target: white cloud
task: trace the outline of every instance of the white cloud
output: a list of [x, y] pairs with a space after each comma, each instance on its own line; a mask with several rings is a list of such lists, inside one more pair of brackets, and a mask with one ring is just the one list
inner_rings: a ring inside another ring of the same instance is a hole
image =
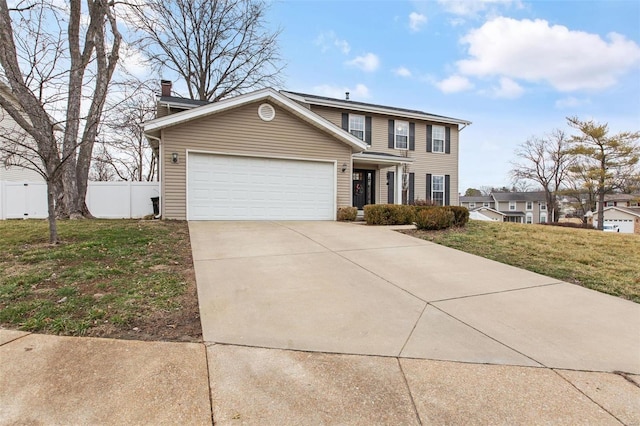
[[446, 11], [452, 14], [460, 16], [469, 17], [475, 16], [482, 12], [489, 11], [498, 7], [508, 7], [514, 5], [519, 8], [523, 7], [520, 0], [438, 0], [438, 2], [444, 9]]
[[460, 74], [476, 76], [498, 76], [534, 82], [546, 82], [559, 91], [571, 91], [587, 89], [601, 89], [615, 85], [618, 76], [640, 65], [640, 46], [621, 35], [611, 32], [604, 41], [599, 35], [578, 31], [571, 31], [566, 27], [558, 25], [550, 26], [548, 22], [543, 20], [517, 20], [500, 16], [487, 22], [481, 27], [473, 30], [461, 39], [462, 43], [469, 45], [468, 52], [470, 57], [456, 63]]
[[449, 77], [434, 84], [444, 93], [455, 93], [468, 90], [474, 87], [468, 78], [461, 76], [457, 75], [453, 75]]
[[558, 109], [568, 109], [590, 104], [590, 99], [581, 99], [574, 97], [570, 96], [560, 99], [555, 102], [555, 107]]
[[334, 47], [338, 48], [344, 55], [349, 54], [350, 50], [350, 44], [345, 40], [338, 38], [334, 31], [327, 31], [329, 32], [324, 32], [318, 35], [314, 41], [314, 44], [320, 47], [320, 48], [323, 53], [329, 50]]
[[415, 12], [411, 12], [409, 15], [409, 27], [412, 31], [416, 32], [420, 31], [422, 26], [427, 23], [427, 17], [423, 14]]
[[313, 87], [313, 93], [324, 96], [341, 99], [345, 99], [345, 92], [350, 92], [350, 99], [367, 99], [371, 97], [370, 92], [368, 88], [363, 84], [358, 84], [353, 88], [344, 87], [326, 84]]
[[501, 77], [499, 81], [499, 86], [493, 87], [492, 90], [492, 96], [499, 98], [514, 99], [520, 97], [524, 93], [524, 89], [514, 81], [510, 79], [505, 77]]
[[380, 62], [378, 56], [372, 53], [368, 53], [364, 55], [359, 56], [352, 60], [345, 63], [348, 65], [357, 67], [364, 71], [368, 72], [372, 72], [376, 70], [379, 66]]
[[405, 67], [402, 67], [402, 66], [393, 70], [394, 74], [401, 77], [405, 77], [407, 78], [412, 76], [412, 74], [410, 70]]

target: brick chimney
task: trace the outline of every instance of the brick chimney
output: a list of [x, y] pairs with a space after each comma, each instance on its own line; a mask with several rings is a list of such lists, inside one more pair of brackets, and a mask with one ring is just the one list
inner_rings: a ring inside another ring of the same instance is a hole
[[172, 88], [172, 82], [169, 80], [161, 80], [161, 95], [162, 97], [166, 97], [171, 96]]

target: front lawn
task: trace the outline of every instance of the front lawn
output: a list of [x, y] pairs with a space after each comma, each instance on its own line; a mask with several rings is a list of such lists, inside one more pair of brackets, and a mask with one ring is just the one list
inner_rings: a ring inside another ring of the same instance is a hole
[[47, 243], [48, 231], [47, 222], [35, 220], [0, 221], [0, 327], [45, 333], [158, 340], [199, 341], [201, 332], [187, 222], [127, 220], [82, 220], [58, 222], [61, 245], [51, 246]]
[[640, 303], [640, 235], [605, 233], [601, 231], [556, 227], [552, 226], [470, 221], [466, 228], [435, 232], [423, 231], [404, 231], [410, 234], [430, 241], [507, 264], [525, 269]]

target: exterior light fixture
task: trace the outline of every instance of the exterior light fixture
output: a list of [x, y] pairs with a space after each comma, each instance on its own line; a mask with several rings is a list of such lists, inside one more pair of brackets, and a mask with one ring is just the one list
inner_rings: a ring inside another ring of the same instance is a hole
[[344, 172], [345, 172], [348, 166], [346, 163], [343, 163], [341, 171]]
[[176, 152], [172, 153], [172, 162], [175, 164], [179, 163], [178, 162], [179, 156], [178, 158], [178, 153], [174, 153]]

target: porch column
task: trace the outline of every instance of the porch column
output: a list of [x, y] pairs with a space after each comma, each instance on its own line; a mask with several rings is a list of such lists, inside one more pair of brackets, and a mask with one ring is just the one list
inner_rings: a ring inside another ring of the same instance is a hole
[[403, 168], [401, 164], [395, 165], [395, 174], [396, 178], [395, 180], [394, 203], [397, 204], [402, 204], [402, 196], [403, 174]]

